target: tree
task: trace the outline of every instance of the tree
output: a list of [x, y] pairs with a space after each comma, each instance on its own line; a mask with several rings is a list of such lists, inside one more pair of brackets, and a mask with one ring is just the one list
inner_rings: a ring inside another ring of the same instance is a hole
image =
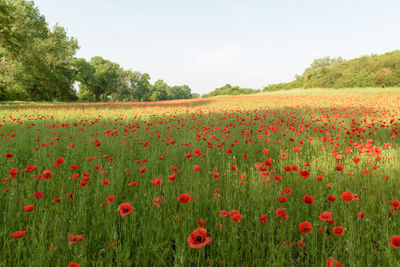
[[168, 93], [167, 99], [171, 99], [169, 100], [176, 99], [188, 99], [192, 98], [191, 90], [189, 86], [185, 85], [181, 85], [183, 86], [175, 86], [167, 88], [167, 95]]
[[0, 83], [3, 90], [3, 96], [11, 100], [15, 98], [27, 100], [52, 100], [56, 99], [61, 100], [74, 99], [74, 91], [72, 90], [73, 78], [73, 71], [72, 66], [73, 56], [78, 46], [77, 41], [72, 38], [68, 38], [64, 29], [56, 24], [52, 29], [48, 28], [45, 19], [32, 2], [20, 0], [0, 0], [0, 20], [2, 24], [2, 29], [0, 32], [0, 54], [1, 58], [0, 75]]
[[303, 74], [303, 77], [306, 79], [310, 79], [312, 75], [313, 75], [318, 72], [324, 70], [328, 67], [343, 63], [346, 61], [342, 58], [341, 57], [331, 58], [329, 56], [327, 57], [322, 58], [318, 59], [315, 59], [310, 66], [311, 67], [306, 68]]
[[76, 60], [75, 65], [77, 73], [76, 77], [79, 82], [79, 95], [81, 99], [93, 101], [107, 101], [119, 99], [127, 90], [121, 89], [123, 81], [122, 74], [123, 76], [123, 71], [116, 62], [114, 63], [99, 56], [91, 57], [90, 63], [83, 59]]
[[137, 85], [134, 89], [135, 100], [138, 101], [149, 101], [150, 97], [150, 92], [152, 87], [149, 81], [150, 79], [150, 75], [146, 73], [140, 75]]
[[167, 84], [162, 80], [157, 80], [150, 91], [150, 100], [153, 101], [157, 101], [166, 100], [168, 95], [167, 92], [167, 91], [169, 88], [168, 84]]
[[192, 99], [197, 99], [201, 97], [200, 94], [196, 93], [192, 93], [191, 96], [192, 94]]
[[94, 79], [95, 69], [93, 65], [89, 62], [82, 58], [76, 58], [74, 64], [75, 74], [75, 78], [79, 83], [78, 87], [79, 87], [78, 97], [82, 100], [92, 101], [96, 101], [93, 93], [90, 88], [94, 85]]

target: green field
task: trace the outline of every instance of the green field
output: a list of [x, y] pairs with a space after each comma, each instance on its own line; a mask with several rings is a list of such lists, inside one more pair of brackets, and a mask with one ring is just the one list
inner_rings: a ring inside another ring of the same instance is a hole
[[[0, 224], [0, 266], [66, 266], [74, 261], [84, 266], [172, 266], [214, 265], [279, 266], [325, 266], [331, 256], [345, 266], [398, 266], [400, 250], [391, 245], [392, 236], [400, 235], [397, 201], [400, 197], [399, 188], [400, 160], [398, 136], [400, 95], [390, 88], [383, 93], [348, 94], [347, 90], [331, 91], [325, 95], [316, 89], [306, 96], [300, 91], [251, 96], [145, 103], [4, 104], [0, 106], [1, 123], [0, 132], [1, 165]], [[188, 241], [189, 234], [202, 226], [213, 241], [206, 245], [204, 236], [199, 237], [200, 242]], [[118, 206], [128, 202], [134, 209], [122, 217]], [[312, 230], [304, 234], [299, 229], [299, 223], [311, 222]], [[342, 192], [349, 192], [356, 198], [348, 203], [341, 198]], [[319, 216], [326, 211], [332, 213], [332, 221], [323, 221]], [[188, 203], [181, 202], [182, 194], [190, 194]], [[33, 211], [24, 211], [27, 205], [33, 205]], [[312, 196], [313, 201], [306, 203], [305, 196]], [[335, 235], [342, 226], [344, 235]], [[202, 247], [197, 249], [190, 246], [194, 242]], [[21, 230], [19, 239], [11, 235]], [[329, 196], [334, 196], [337, 201], [328, 201]], [[45, 195], [41, 199], [35, 192], [40, 192]], [[155, 177], [163, 181], [157, 186]], [[202, 218], [205, 224], [197, 223]]]

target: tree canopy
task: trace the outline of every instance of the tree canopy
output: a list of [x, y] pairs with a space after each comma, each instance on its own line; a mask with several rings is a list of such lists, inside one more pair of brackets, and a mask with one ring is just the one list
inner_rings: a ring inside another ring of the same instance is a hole
[[171, 99], [192, 98], [191, 89], [186, 85], [169, 87], [163, 80], [157, 80], [153, 86], [150, 82], [150, 74], [124, 69], [115, 63], [98, 56], [93, 57], [89, 60], [75, 57], [76, 50], [79, 48], [77, 40], [68, 36], [66, 30], [57, 24], [50, 28], [44, 17], [35, 6], [33, 1], [17, 0], [0, 0], [0, 100], [56, 101], [68, 101], [80, 99], [86, 101], [155, 101]]
[[246, 88], [241, 88], [238, 86], [233, 86], [229, 84], [227, 84], [222, 87], [218, 88], [217, 88], [208, 94], [201, 96], [204, 97], [209, 97], [225, 95], [234, 95], [253, 94], [259, 92], [259, 90], [257, 90]]
[[275, 84], [265, 87], [263, 91], [271, 91], [298, 88], [342, 88], [365, 87], [400, 87], [400, 50], [379, 55], [362, 56], [351, 60], [345, 60], [339, 57], [333, 58], [327, 57], [315, 60], [304, 72], [301, 76], [297, 76], [294, 81], [287, 83]]

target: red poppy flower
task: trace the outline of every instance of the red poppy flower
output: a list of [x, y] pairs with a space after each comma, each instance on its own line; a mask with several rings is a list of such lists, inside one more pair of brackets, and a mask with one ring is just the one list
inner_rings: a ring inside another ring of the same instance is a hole
[[113, 201], [115, 201], [116, 198], [115, 195], [111, 195], [107, 196], [107, 201], [108, 205], [111, 205], [112, 200]]
[[85, 240], [83, 239], [83, 235], [71, 235], [69, 236], [68, 237], [69, 241], [70, 239], [69, 245], [72, 245], [74, 243]]
[[59, 157], [58, 159], [54, 161], [53, 166], [59, 167], [64, 161], [64, 157]]
[[105, 179], [102, 181], [102, 185], [109, 185], [110, 183], [111, 182], [107, 179]]
[[305, 179], [309, 177], [310, 175], [310, 173], [306, 170], [302, 169], [304, 170], [300, 170], [299, 172], [299, 176], [303, 177]]
[[18, 230], [20, 231], [17, 231], [10, 235], [13, 237], [17, 239], [22, 237], [23, 235], [24, 237], [25, 231], [24, 231]]
[[298, 226], [299, 229], [302, 234], [304, 234], [311, 231], [313, 228], [311, 223], [307, 221], [300, 223]]
[[158, 185], [162, 184], [163, 180], [162, 182], [162, 179], [157, 178], [153, 178], [153, 180], [149, 182], [152, 183], [154, 185]]
[[344, 228], [342, 226], [339, 226], [335, 227], [332, 229], [334, 234], [337, 235], [344, 235]]
[[400, 235], [393, 235], [390, 240], [390, 245], [395, 248], [400, 248]]
[[61, 199], [57, 197], [53, 199], [53, 202], [56, 203], [60, 202]]
[[68, 193], [68, 194], [67, 198], [72, 200], [73, 198], [73, 193]]
[[343, 171], [344, 169], [343, 165], [339, 164], [335, 167], [335, 170], [339, 171]]
[[358, 213], [357, 216], [357, 217], [362, 219], [363, 217], [364, 219], [365, 214], [366, 213], [362, 211]]
[[292, 170], [293, 169], [289, 166], [285, 166], [284, 169], [284, 170], [288, 172]]
[[201, 227], [205, 226], [206, 222], [204, 219], [199, 219], [199, 221], [198, 219], [196, 223]]
[[268, 222], [267, 215], [265, 214], [261, 214], [259, 220], [261, 223], [265, 223]]
[[118, 243], [114, 241], [115, 242], [110, 243], [108, 246], [108, 248], [110, 248], [114, 246], [117, 246], [118, 244]]
[[288, 202], [288, 199], [285, 197], [279, 197], [278, 201], [282, 203], [284, 203]]
[[309, 195], [305, 195], [303, 198], [303, 203], [309, 204], [313, 204], [314, 203], [314, 199], [313, 197]]
[[292, 191], [291, 188], [285, 188], [282, 190], [282, 194], [285, 195], [290, 195]]
[[205, 246], [211, 244], [212, 240], [212, 238], [210, 237], [206, 237], [207, 231], [205, 228], [199, 228], [195, 230], [189, 235], [189, 236], [187, 240], [190, 247], [193, 248], [197, 249]]
[[276, 209], [275, 213], [276, 215], [276, 217], [280, 217], [284, 220], [288, 220], [289, 218], [286, 212], [284, 211], [287, 209], [283, 208], [281, 209]]
[[120, 213], [121, 216], [124, 216], [132, 212], [133, 208], [130, 204], [131, 203], [121, 203], [118, 207], [118, 209]]
[[348, 203], [353, 200], [353, 194], [349, 192], [343, 192], [340, 197], [346, 202]]
[[79, 166], [75, 164], [73, 164], [72, 166], [71, 164], [70, 171], [72, 171], [76, 170]]
[[191, 198], [191, 196], [189, 194], [185, 193], [183, 194], [182, 194], [176, 199], [180, 202], [186, 204], [190, 202]]
[[237, 210], [231, 210], [229, 213], [229, 214], [231, 217], [235, 215], [239, 214], [241, 213]]
[[36, 199], [41, 199], [45, 196], [44, 193], [40, 192], [35, 192], [34, 194]]
[[8, 171], [9, 173], [9, 177], [12, 178], [17, 178], [18, 176], [18, 172], [19, 174], [20, 170], [15, 168], [13, 168]]
[[32, 204], [28, 205], [27, 205], [23, 207], [25, 212], [29, 212], [34, 210], [34, 205]]
[[394, 209], [395, 210], [399, 210], [400, 206], [400, 201], [396, 200], [390, 200], [389, 202], [392, 206]]
[[172, 175], [168, 176], [168, 180], [172, 182], [174, 182], [177, 176], [177, 173], [173, 173]]
[[243, 216], [240, 214], [233, 214], [235, 215], [231, 215], [231, 217], [232, 221], [236, 222], [240, 222]]
[[341, 263], [338, 261], [332, 258], [328, 258], [327, 263], [327, 267], [342, 267]]
[[27, 165], [25, 170], [23, 171], [26, 172], [32, 172], [38, 168], [38, 166], [31, 165]]
[[305, 246], [305, 242], [303, 241], [298, 241], [297, 244], [298, 247], [304, 247]]
[[229, 216], [229, 213], [225, 210], [220, 210], [219, 212], [219, 216], [224, 218]]
[[164, 201], [160, 198], [156, 197], [152, 200], [154, 201], [154, 206], [158, 206], [162, 204], [163, 202]]
[[138, 184], [138, 182], [132, 182], [127, 185], [129, 186], [137, 186]]
[[324, 221], [328, 221], [332, 219], [332, 214], [330, 212], [326, 211], [325, 211], [321, 213], [319, 217], [320, 220]]
[[195, 171], [193, 172], [198, 172], [200, 170], [200, 166], [199, 165], [195, 165], [193, 169]]
[[67, 266], [70, 267], [81, 267], [79, 266], [81, 265], [76, 262], [72, 262]]
[[11, 153], [6, 153], [5, 156], [7, 159], [11, 159], [13, 156], [13, 154]]
[[328, 197], [328, 201], [334, 202], [335, 200], [336, 202], [336, 198], [335, 197], [331, 195], [331, 196]]

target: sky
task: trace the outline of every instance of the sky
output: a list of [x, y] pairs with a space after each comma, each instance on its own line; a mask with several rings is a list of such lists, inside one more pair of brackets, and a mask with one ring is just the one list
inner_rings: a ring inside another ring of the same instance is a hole
[[94, 56], [99, 56], [117, 63], [122, 67], [150, 74], [152, 82], [162, 79], [171, 86], [187, 84], [195, 93], [204, 94], [228, 83], [245, 88], [261, 89], [269, 84], [292, 81], [296, 74], [302, 74], [315, 58], [342, 56], [345, 60], [363, 55], [380, 54], [400, 49], [400, 0], [394, 0], [244, 0], [85, 0], [34, 0], [35, 4], [51, 27], [56, 23], [67, 29], [68, 35], [77, 39], [80, 46], [76, 56], [89, 59]]

